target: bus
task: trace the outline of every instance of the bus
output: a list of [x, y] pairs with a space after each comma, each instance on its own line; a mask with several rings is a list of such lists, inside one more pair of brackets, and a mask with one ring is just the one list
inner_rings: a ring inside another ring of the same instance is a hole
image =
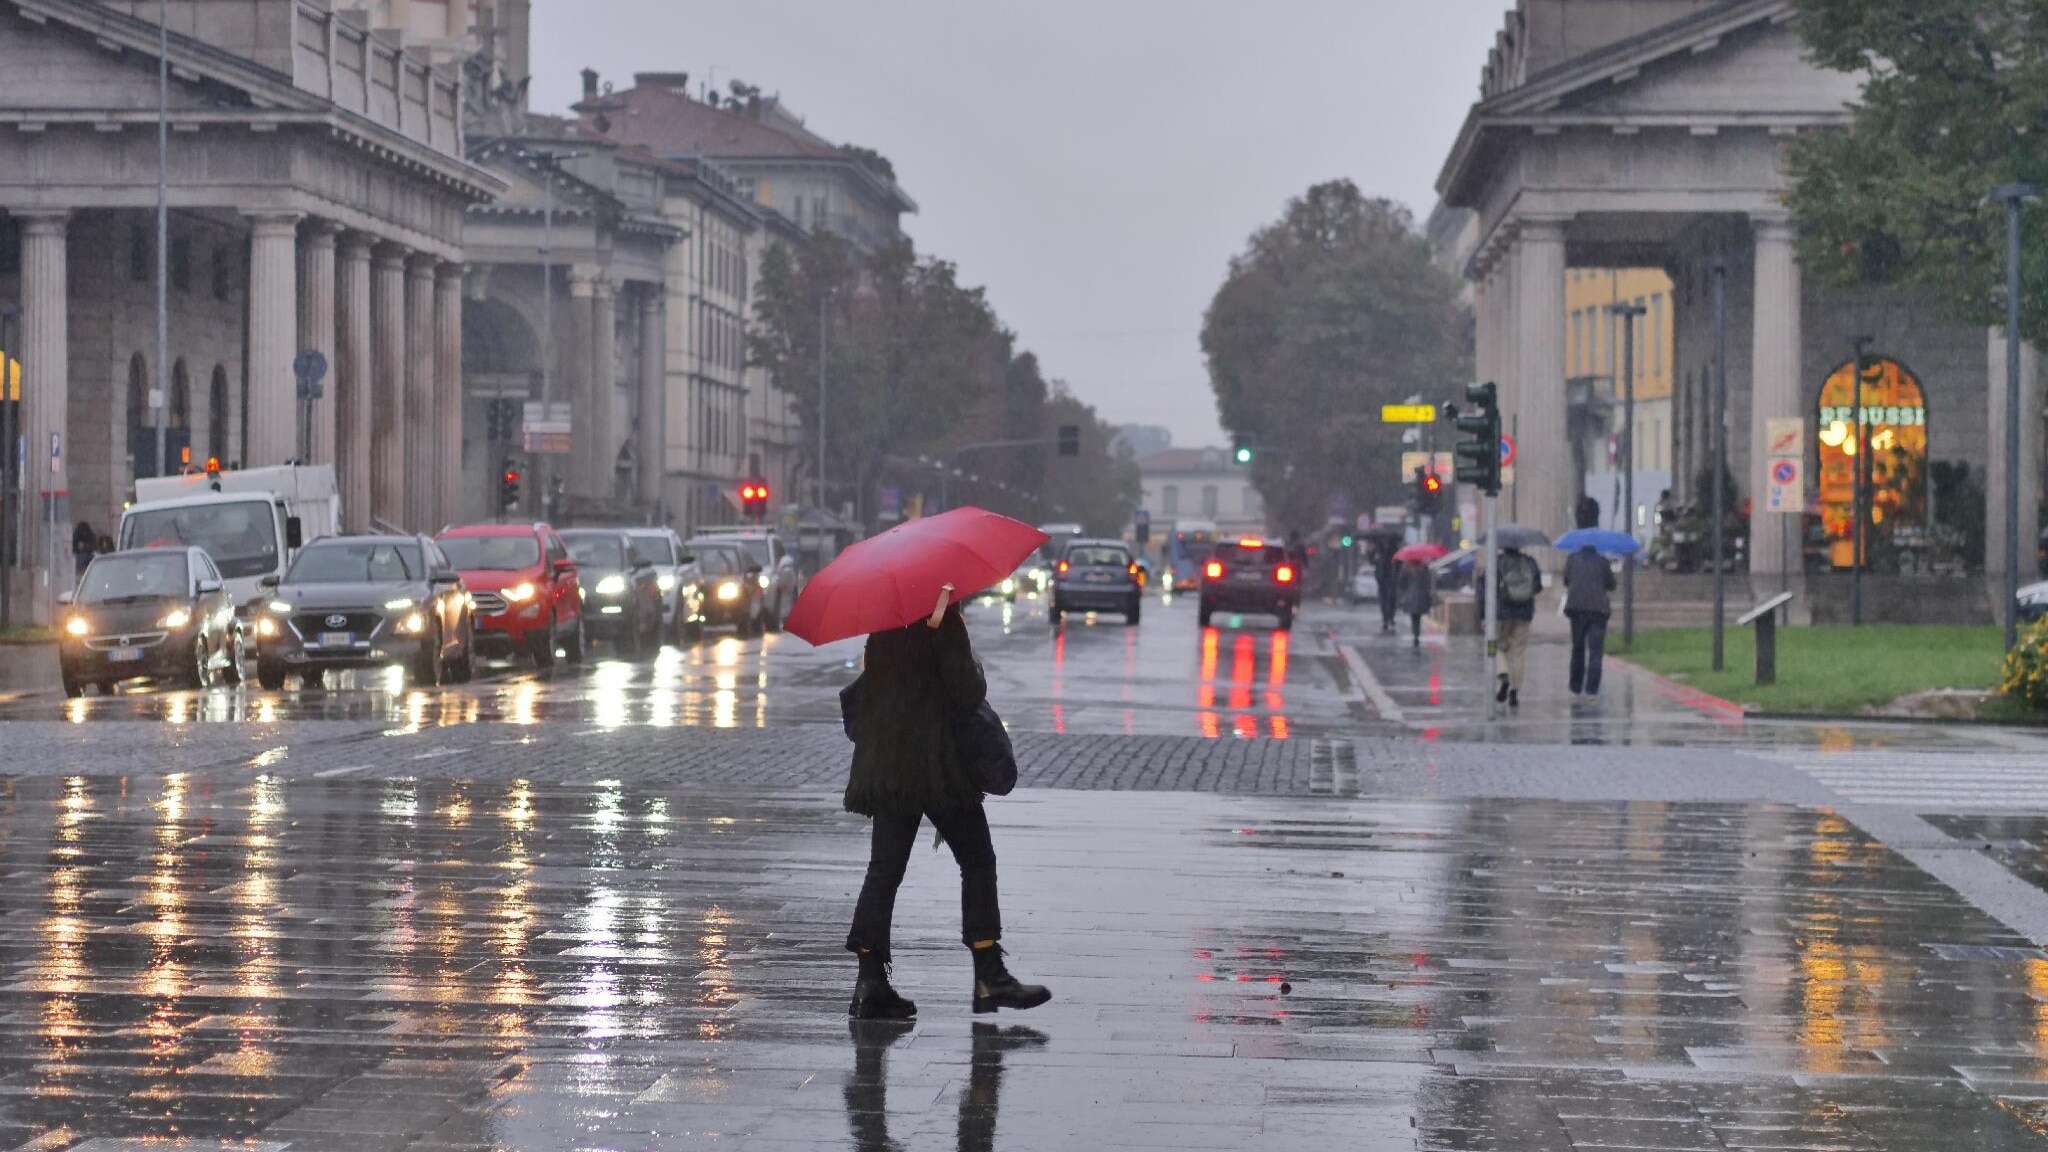
[[1217, 526], [1212, 520], [1179, 520], [1173, 524], [1163, 543], [1165, 566], [1164, 581], [1167, 592], [1198, 588], [1202, 577], [1202, 569], [1213, 552], [1217, 537]]

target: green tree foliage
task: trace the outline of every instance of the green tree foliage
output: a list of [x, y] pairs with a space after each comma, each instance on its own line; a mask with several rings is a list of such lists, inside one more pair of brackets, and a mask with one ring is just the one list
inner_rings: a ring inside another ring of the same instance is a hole
[[[1802, 230], [1802, 257], [1808, 271], [1833, 284], [1901, 287], [1923, 292], [1965, 323], [2001, 323], [2004, 312], [2004, 212], [1987, 194], [2002, 182], [2048, 182], [2048, 9], [2036, 0], [1801, 0], [1800, 27], [1817, 65], [1866, 77], [1848, 130], [1801, 137], [1790, 150], [1793, 185], [1789, 200]], [[2035, 216], [2026, 232], [2022, 331], [2033, 340], [2048, 335], [2048, 233]]]
[[1472, 322], [1454, 279], [1435, 266], [1408, 210], [1386, 200], [1368, 199], [1348, 180], [1316, 185], [1288, 205], [1282, 219], [1254, 233], [1210, 304], [1200, 338], [1225, 429], [1257, 446], [1253, 479], [1269, 505], [1272, 529], [1320, 529], [1335, 498], [1360, 510], [1400, 500], [1406, 491], [1398, 474], [1401, 429], [1379, 424], [1379, 407], [1419, 393], [1433, 403], [1458, 398], [1471, 378]]
[[1097, 416], [1095, 409], [1073, 397], [1062, 384], [1055, 384], [1044, 411], [1045, 436], [1051, 439], [1060, 425], [1076, 425], [1080, 430], [1080, 454], [1078, 458], [1054, 459], [1046, 475], [1044, 490], [1048, 517], [1079, 522], [1089, 535], [1114, 537], [1123, 533], [1139, 503], [1141, 487], [1138, 469], [1128, 450], [1112, 450], [1113, 428]]
[[[1014, 337], [1003, 329], [981, 289], [962, 286], [952, 263], [917, 256], [907, 242], [869, 256], [825, 232], [800, 245], [773, 245], [763, 254], [749, 335], [750, 361], [766, 368], [795, 401], [807, 450], [817, 438], [820, 301], [829, 325], [825, 423], [828, 479], [834, 505], [851, 500], [862, 520], [872, 520], [881, 485], [937, 496], [949, 486], [952, 496], [1027, 519], [1052, 506], [1039, 500], [1043, 488], [1077, 462], [1053, 460], [1038, 448], [956, 451], [971, 443], [1052, 438], [1054, 401], [1034, 355], [1016, 352]], [[1079, 464], [1091, 475], [1110, 476], [1105, 433]], [[959, 476], [945, 484], [922, 458], [955, 460], [961, 472], [984, 478], [980, 483]], [[1091, 515], [1107, 523], [1123, 489], [1110, 485]], [[1093, 411], [1080, 407], [1086, 418], [1063, 421], [1095, 427]], [[1136, 504], [1134, 472], [1123, 516]]]

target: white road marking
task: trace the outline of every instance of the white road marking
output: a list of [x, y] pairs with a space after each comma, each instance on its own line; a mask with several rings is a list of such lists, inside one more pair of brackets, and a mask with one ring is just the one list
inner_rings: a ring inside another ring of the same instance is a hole
[[1361, 695], [1374, 709], [1383, 720], [1395, 723], [1405, 723], [1405, 715], [1402, 709], [1386, 691], [1353, 645], [1339, 644], [1339, 650]]

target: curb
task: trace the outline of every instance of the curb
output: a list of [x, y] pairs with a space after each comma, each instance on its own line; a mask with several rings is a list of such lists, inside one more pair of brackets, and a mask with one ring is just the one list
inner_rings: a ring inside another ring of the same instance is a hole
[[1608, 654], [1606, 660], [1624, 667], [1648, 680], [1653, 688], [1675, 702], [1710, 716], [1717, 714], [1724, 722], [1740, 724], [1752, 716], [1764, 718], [1766, 714], [1749, 712], [1741, 705], [1666, 677], [1624, 657]]

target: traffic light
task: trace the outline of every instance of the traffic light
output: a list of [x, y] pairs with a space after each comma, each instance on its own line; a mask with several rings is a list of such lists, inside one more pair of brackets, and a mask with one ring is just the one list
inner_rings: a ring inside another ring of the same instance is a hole
[[1472, 408], [1460, 415], [1454, 405], [1446, 405], [1446, 414], [1451, 417], [1459, 433], [1468, 438], [1460, 440], [1454, 448], [1456, 478], [1461, 482], [1474, 485], [1487, 495], [1498, 496], [1502, 485], [1502, 439], [1496, 387], [1493, 383], [1469, 385], [1465, 394]]
[[522, 474], [509, 459], [501, 471], [499, 493], [499, 506], [501, 513], [508, 513], [517, 508], [519, 502]]
[[750, 518], [759, 521], [765, 519], [766, 512], [771, 493], [770, 488], [765, 480], [757, 479], [750, 479], [742, 482], [739, 492], [743, 512]]
[[1426, 468], [1418, 466], [1415, 471], [1414, 486], [1414, 500], [1416, 511], [1421, 514], [1434, 514], [1439, 506], [1444, 482], [1442, 478]]
[[1249, 465], [1253, 462], [1255, 453], [1253, 448], [1249, 442], [1240, 437], [1234, 439], [1234, 447], [1233, 458], [1238, 465]]
[[1060, 425], [1057, 430], [1057, 452], [1060, 457], [1078, 457], [1080, 453], [1080, 429], [1078, 425]]

